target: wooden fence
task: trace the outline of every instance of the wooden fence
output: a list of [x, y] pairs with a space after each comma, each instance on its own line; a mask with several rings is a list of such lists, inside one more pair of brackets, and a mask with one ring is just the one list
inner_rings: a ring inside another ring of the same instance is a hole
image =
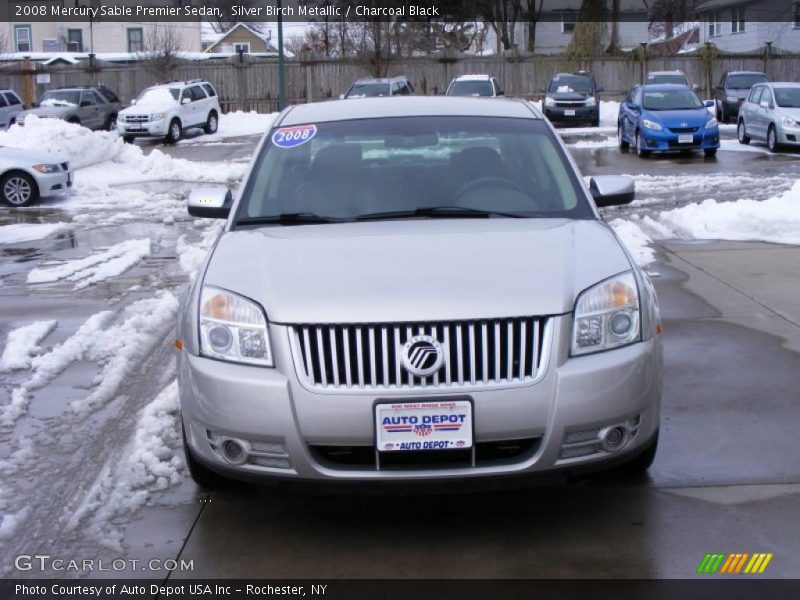
[[[389, 65], [388, 74], [404, 74], [411, 80], [419, 94], [442, 94], [453, 78], [461, 74], [488, 73], [497, 77], [508, 95], [533, 99], [539, 97], [553, 73], [581, 68], [591, 71], [605, 90], [604, 99], [619, 99], [650, 70], [666, 70], [679, 69], [685, 72], [690, 82], [698, 84], [705, 94], [710, 94], [724, 70], [765, 70], [774, 81], [796, 80], [800, 71], [800, 55], [768, 56], [766, 52], [760, 55], [685, 55], [662, 58], [606, 57], [570, 63], [557, 56], [501, 56], [479, 57], [460, 56], [414, 57], [393, 60]], [[63, 86], [102, 83], [116, 91], [126, 104], [142, 90], [160, 79], [143, 64], [103, 64], [90, 68], [83, 65], [46, 66], [29, 62], [0, 63], [0, 88], [13, 88], [24, 94], [26, 105], [45, 90]], [[178, 80], [199, 78], [210, 81], [218, 89], [223, 110], [253, 110], [268, 112], [277, 110], [277, 61], [272, 59], [248, 60], [241, 61], [237, 58], [224, 61], [182, 62], [169, 72], [169, 78]], [[297, 103], [337, 98], [356, 79], [371, 75], [365, 64], [348, 60], [335, 60], [304, 57], [286, 60], [287, 101]], [[50, 84], [35, 83], [41, 74], [49, 74]]]

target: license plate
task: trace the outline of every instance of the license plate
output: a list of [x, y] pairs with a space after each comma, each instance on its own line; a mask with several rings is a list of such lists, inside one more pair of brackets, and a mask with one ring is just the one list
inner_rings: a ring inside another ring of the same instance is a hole
[[565, 110], [564, 111], [564, 115], [567, 116], [575, 116], [576, 112], [574, 109], [567, 109]]
[[382, 452], [390, 452], [467, 449], [472, 447], [472, 403], [465, 400], [410, 403], [385, 403], [377, 404], [375, 410], [376, 432], [376, 448]]
[[689, 134], [680, 134], [678, 137], [678, 142], [681, 144], [689, 144], [693, 143], [693, 135]]

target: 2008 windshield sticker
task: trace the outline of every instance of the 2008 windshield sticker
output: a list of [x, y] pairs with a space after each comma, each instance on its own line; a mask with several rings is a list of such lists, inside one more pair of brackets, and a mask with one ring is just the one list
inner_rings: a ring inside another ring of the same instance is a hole
[[309, 141], [317, 134], [317, 126], [312, 124], [277, 129], [271, 137], [273, 145], [282, 148], [293, 148], [301, 145]]

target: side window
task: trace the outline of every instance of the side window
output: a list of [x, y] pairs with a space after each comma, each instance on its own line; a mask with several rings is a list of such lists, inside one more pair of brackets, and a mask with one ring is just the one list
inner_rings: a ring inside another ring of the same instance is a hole
[[217, 95], [213, 87], [209, 84], [202, 84], [203, 89], [205, 90], [209, 97], [214, 97]]
[[103, 87], [96, 90], [102, 97], [110, 102], [116, 103], [120, 102], [118, 97], [110, 89]]
[[765, 86], [764, 85], [763, 90], [763, 91], [761, 95], [760, 102], [766, 102], [770, 104], [771, 106], [773, 100], [772, 95], [771, 89]]
[[191, 86], [191, 91], [192, 97], [194, 101], [204, 100], [207, 97], [201, 86]]
[[391, 87], [391, 95], [401, 94], [401, 83], [399, 82], [394, 82]]
[[749, 96], [748, 101], [752, 103], [758, 103], [763, 88], [760, 86], [754, 86], [751, 91]]
[[405, 82], [401, 82], [400, 85], [398, 93], [402, 95], [410, 95], [410, 91], [407, 84]]
[[641, 105], [641, 88], [635, 88], [633, 92], [633, 102], [637, 105]]
[[7, 106], [7, 102], [4, 95], [2, 94], [0, 94], [0, 108], [4, 108]]
[[93, 91], [92, 94], [95, 100], [96, 104], [100, 105], [105, 104], [107, 103], [106, 99], [101, 94], [96, 91]]
[[184, 99], [188, 99], [191, 103], [192, 99], [192, 95], [191, 90], [190, 88], [185, 88], [182, 92], [181, 97], [181, 101], [182, 103]]
[[96, 106], [96, 102], [93, 93], [90, 91], [85, 91], [81, 93], [81, 106], [88, 102], [88, 106]]
[[6, 92], [5, 95], [9, 105], [18, 105], [22, 104], [20, 99], [15, 93], [11, 92]]

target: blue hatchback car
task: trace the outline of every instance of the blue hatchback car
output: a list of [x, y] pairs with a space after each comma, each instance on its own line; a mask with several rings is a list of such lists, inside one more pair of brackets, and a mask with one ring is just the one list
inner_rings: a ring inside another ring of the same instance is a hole
[[618, 139], [620, 150], [627, 151], [630, 146], [634, 147], [640, 157], [646, 157], [652, 153], [703, 150], [706, 156], [714, 156], [720, 144], [718, 122], [705, 105], [688, 86], [675, 84], [634, 86], [620, 105], [618, 120]]

